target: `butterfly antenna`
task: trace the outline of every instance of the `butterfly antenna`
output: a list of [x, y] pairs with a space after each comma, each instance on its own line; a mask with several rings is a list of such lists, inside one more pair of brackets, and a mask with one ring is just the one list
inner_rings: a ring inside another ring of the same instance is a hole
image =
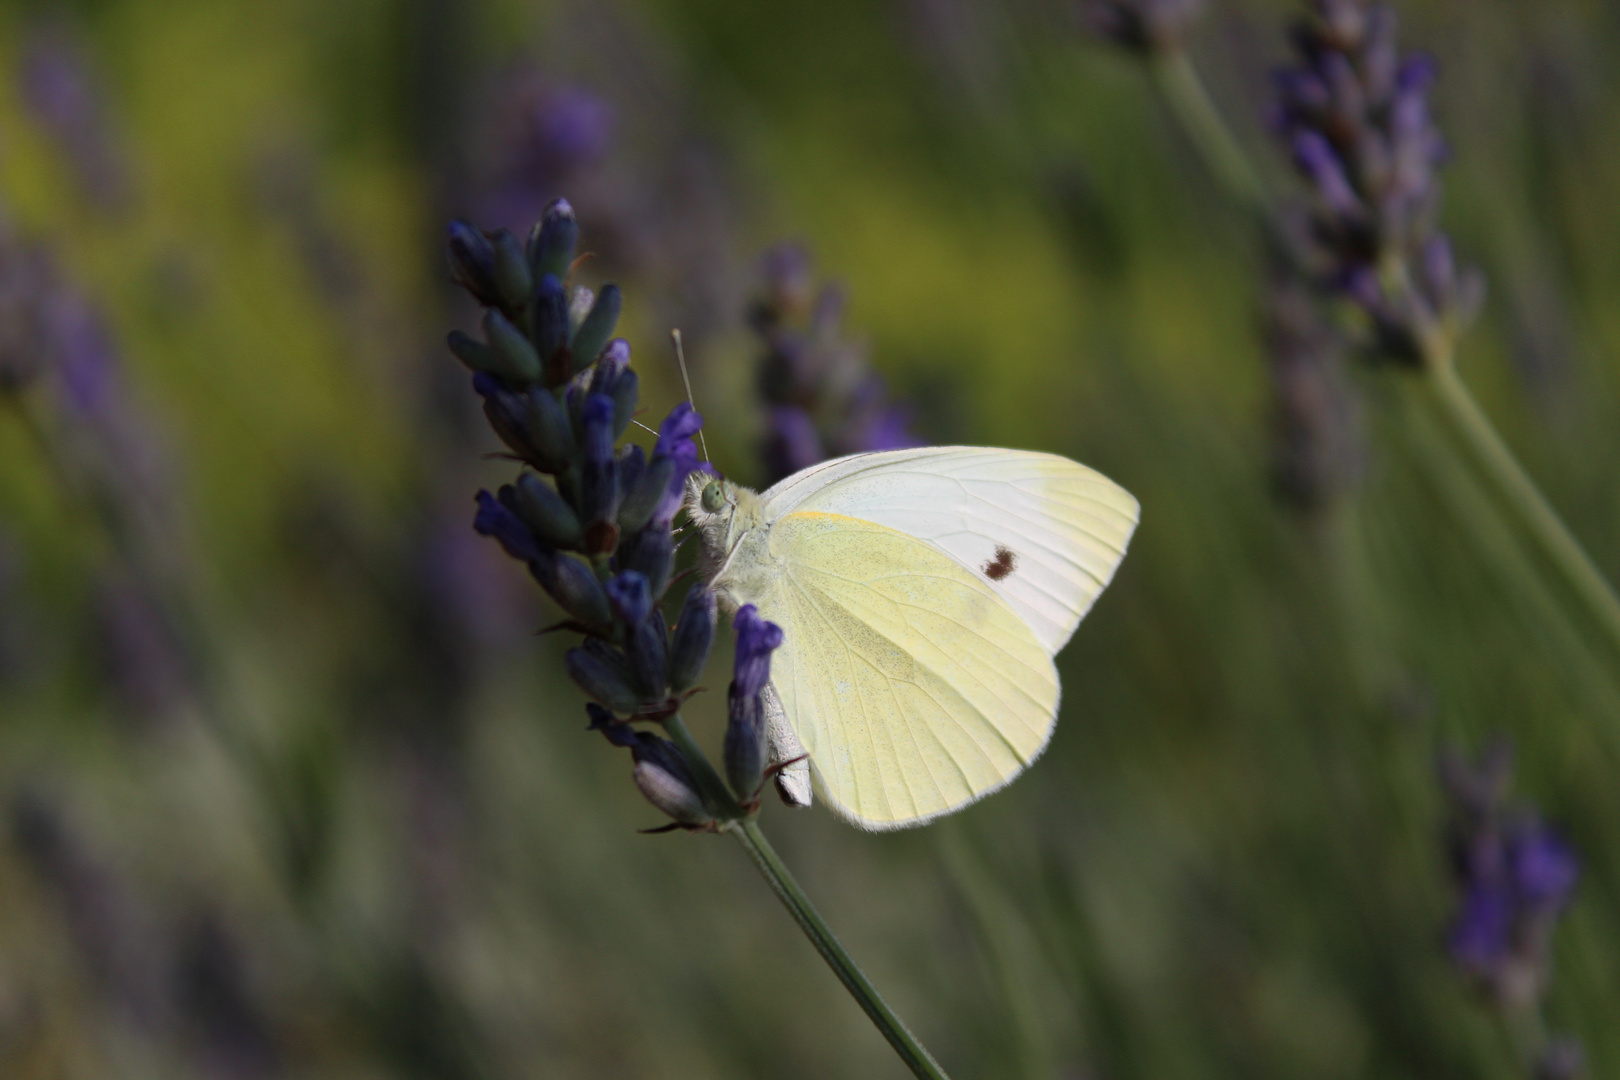
[[641, 422], [632, 418], [631, 423], [645, 431], [658, 436], [658, 431]]
[[[676, 353], [678, 363], [688, 397], [688, 402], [696, 410], [688, 370], [684, 356], [681, 331], [677, 328], [672, 330], [671, 335]], [[710, 460], [704, 433], [700, 427], [698, 433], [705, 463]]]

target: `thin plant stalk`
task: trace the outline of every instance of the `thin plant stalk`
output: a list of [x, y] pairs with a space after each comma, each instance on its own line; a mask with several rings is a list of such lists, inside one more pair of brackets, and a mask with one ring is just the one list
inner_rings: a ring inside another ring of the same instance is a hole
[[[1419, 372], [1432, 402], [1475, 469], [1485, 476], [1496, 496], [1497, 510], [1512, 516], [1594, 619], [1615, 650], [1620, 653], [1620, 597], [1493, 427], [1455, 370], [1453, 334], [1432, 322], [1422, 337], [1423, 362]], [[1161, 51], [1149, 60], [1154, 83], [1173, 117], [1231, 198], [1258, 216], [1271, 240], [1279, 236], [1263, 181], [1216, 107], [1186, 51], [1177, 47]], [[1395, 269], [1402, 280], [1407, 277], [1404, 263]]]
[[770, 844], [754, 819], [749, 818], [729, 823], [721, 828], [734, 835], [813, 945], [856, 1001], [918, 1080], [947, 1080], [947, 1075], [886, 1002], [832, 932]]
[[689, 763], [700, 790], [727, 813], [738, 815], [720, 825], [720, 829], [736, 836], [758, 869], [823, 959], [916, 1077], [926, 1080], [948, 1080], [944, 1071], [890, 1007], [830, 929], [759, 828], [757, 820], [746, 813], [729, 794], [725, 784], [698, 745], [678, 712], [665, 721], [664, 728]]
[[1151, 53], [1147, 62], [1154, 85], [1187, 137], [1195, 146], [1206, 166], [1231, 196], [1269, 224], [1270, 206], [1264, 182], [1248, 156], [1228, 128], [1187, 52], [1179, 47], [1168, 47]]
[[1426, 383], [1429, 394], [1456, 433], [1478, 470], [1483, 473], [1502, 501], [1513, 508], [1523, 528], [1580, 599], [1616, 648], [1620, 652], [1620, 602], [1612, 587], [1508, 448], [1449, 361], [1428, 365]]

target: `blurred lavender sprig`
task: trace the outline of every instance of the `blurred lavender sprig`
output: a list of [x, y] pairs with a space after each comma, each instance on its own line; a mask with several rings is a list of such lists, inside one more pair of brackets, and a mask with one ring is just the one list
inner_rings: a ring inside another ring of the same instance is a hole
[[921, 445], [909, 429], [908, 410], [892, 400], [881, 377], [871, 369], [865, 346], [843, 335], [844, 296], [834, 285], [815, 286], [808, 255], [800, 245], [784, 244], [770, 250], [763, 260], [764, 289], [751, 309], [750, 323], [766, 345], [759, 364], [759, 390], [769, 414], [761, 452], [768, 484], [827, 458]]
[[103, 96], [84, 44], [66, 22], [54, 21], [37, 26], [28, 34], [20, 71], [22, 96], [33, 118], [49, 133], [70, 163], [78, 184], [95, 204], [104, 209], [117, 209], [127, 200], [130, 188], [127, 164], [106, 118]]
[[1448, 237], [1435, 226], [1442, 191], [1437, 169], [1448, 159], [1448, 149], [1429, 113], [1428, 96], [1438, 65], [1428, 53], [1400, 51], [1396, 39], [1397, 19], [1392, 7], [1358, 0], [1313, 0], [1313, 15], [1294, 26], [1292, 40], [1299, 62], [1274, 73], [1276, 100], [1271, 126], [1290, 148], [1294, 165], [1313, 191], [1302, 248], [1308, 267], [1326, 288], [1349, 297], [1369, 315], [1376, 335], [1375, 355], [1418, 366], [1432, 361], [1435, 347], [1429, 338], [1439, 330], [1452, 335], [1473, 318], [1483, 297], [1484, 280], [1476, 270], [1457, 267]]
[[[1538, 1018], [1551, 975], [1551, 944], [1556, 925], [1570, 901], [1580, 876], [1579, 858], [1567, 839], [1531, 807], [1508, 802], [1513, 760], [1505, 743], [1496, 743], [1472, 761], [1455, 748], [1441, 754], [1438, 771], [1452, 813], [1447, 835], [1448, 852], [1459, 901], [1448, 934], [1448, 950], [1459, 970], [1478, 986], [1509, 1023], [1533, 1032], [1538, 1044], [1522, 1048], [1533, 1059], [1536, 1078], [1573, 1077], [1580, 1073], [1580, 1047], [1567, 1037], [1544, 1038]], [[1522, 1024], [1523, 1017], [1534, 1017], [1535, 1023]]]
[[1361, 400], [1350, 384], [1345, 362], [1346, 341], [1324, 318], [1314, 298], [1298, 277], [1279, 269], [1269, 284], [1264, 315], [1264, 335], [1272, 395], [1272, 476], [1277, 495], [1290, 505], [1307, 512], [1322, 508], [1357, 484], [1364, 470], [1365, 451], [1361, 421]]

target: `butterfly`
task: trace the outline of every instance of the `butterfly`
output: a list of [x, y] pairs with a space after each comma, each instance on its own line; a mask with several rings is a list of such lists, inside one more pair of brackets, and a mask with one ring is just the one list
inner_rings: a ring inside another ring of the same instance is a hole
[[963, 807], [1010, 782], [1043, 752], [1055, 725], [1061, 689], [1053, 660], [1116, 571], [1140, 517], [1136, 498], [1094, 470], [1057, 455], [957, 445], [859, 454], [812, 465], [760, 493], [699, 473], [689, 479], [685, 508], [700, 537], [700, 568], [728, 614], [748, 603], [785, 631], [764, 697], [770, 747], [780, 793], [790, 804], [809, 805], [813, 791], [841, 817], [862, 828], [884, 830], [918, 825]]

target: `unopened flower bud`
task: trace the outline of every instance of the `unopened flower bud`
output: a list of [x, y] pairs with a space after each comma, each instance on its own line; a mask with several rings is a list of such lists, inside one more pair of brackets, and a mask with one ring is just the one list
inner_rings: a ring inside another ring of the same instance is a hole
[[655, 523], [628, 537], [620, 546], [618, 553], [619, 564], [622, 568], [636, 570], [646, 576], [653, 596], [660, 598], [669, 581], [674, 547], [672, 538], [668, 529], [658, 527]]
[[673, 691], [680, 693], [695, 685], [706, 663], [712, 645], [716, 618], [716, 601], [713, 592], [699, 582], [689, 590], [672, 637], [669, 653], [669, 683]]
[[761, 693], [769, 681], [770, 654], [784, 639], [780, 626], [760, 618], [754, 605], [748, 604], [739, 609], [734, 624], [736, 632], [736, 657], [733, 681], [728, 691], [728, 723], [724, 740], [724, 757], [727, 777], [735, 794], [745, 800], [752, 798], [762, 784], [767, 757], [767, 737]]
[[544, 367], [546, 382], [553, 387], [559, 386], [573, 376], [572, 360], [565, 354], [569, 327], [566, 293], [559, 278], [547, 273], [539, 279], [534, 296], [531, 315], [534, 345]]
[[528, 303], [533, 287], [533, 282], [527, 258], [522, 246], [509, 229], [501, 228], [489, 235], [494, 259], [493, 269], [496, 286], [507, 310], [520, 311]]
[[554, 549], [577, 550], [582, 543], [583, 529], [576, 513], [553, 487], [534, 474], [526, 472], [519, 477], [514, 485], [501, 488], [501, 499], [529, 528], [542, 543]]
[[617, 323], [622, 303], [621, 293], [616, 285], [608, 284], [603, 287], [596, 297], [593, 305], [584, 321], [580, 324], [571, 344], [576, 370], [583, 369], [596, 359], [608, 342]]
[[634, 763], [633, 778], [638, 788], [651, 803], [681, 825], [691, 828], [698, 828], [711, 824], [714, 818], [705, 805], [689, 769], [678, 748], [671, 741], [646, 733], [638, 733], [640, 739], [632, 751]]
[[569, 650], [563, 659], [567, 673], [585, 693], [616, 713], [632, 713], [644, 702], [632, 686], [628, 662], [622, 653], [596, 639], [589, 639], [582, 645]]
[[541, 375], [541, 361], [531, 342], [500, 310], [491, 307], [485, 314], [483, 325], [486, 340], [498, 366], [496, 373], [513, 382], [526, 383], [536, 381]]
[[581, 410], [581, 515], [584, 519], [587, 550], [598, 553], [611, 552], [617, 545], [619, 536], [616, 521], [620, 498], [613, 441], [614, 406], [611, 398], [597, 394], [588, 394]]
[[626, 570], [608, 580], [605, 589], [614, 612], [627, 627], [634, 627], [646, 620], [653, 607], [653, 600], [646, 577], [635, 570]]
[[461, 285], [480, 303], [486, 306], [496, 306], [500, 301], [494, 270], [494, 253], [491, 245], [481, 232], [465, 221], [455, 220], [448, 227], [447, 251], [453, 278]]
[[537, 279], [549, 274], [562, 281], [566, 276], [573, 260], [578, 237], [578, 226], [572, 206], [564, 199], [556, 199], [546, 206], [540, 221], [529, 234], [528, 251], [533, 277]]
[[453, 330], [447, 336], [447, 345], [452, 354], [472, 371], [505, 375], [502, 364], [489, 346], [458, 330]]
[[574, 445], [569, 419], [562, 405], [543, 386], [535, 385], [523, 390], [514, 390], [486, 372], [474, 376], [473, 386], [484, 400], [484, 411], [493, 429], [516, 455], [544, 472], [555, 474], [565, 470], [573, 457]]
[[639, 376], [630, 366], [630, 348], [625, 339], [615, 339], [606, 345], [598, 358], [596, 377], [592, 381], [593, 390], [612, 396], [615, 405], [614, 437], [620, 439], [634, 415], [638, 401]]
[[660, 701], [667, 696], [667, 678], [669, 635], [668, 628], [661, 613], [654, 609], [653, 614], [632, 628], [627, 637], [626, 651], [629, 662], [633, 684], [648, 702]]
[[534, 576], [564, 611], [586, 626], [600, 629], [608, 626], [611, 620], [611, 613], [605, 592], [591, 568], [578, 558], [563, 553], [550, 553], [549, 557], [532, 563]]
[[618, 515], [619, 528], [625, 533], [636, 532], [646, 525], [663, 499], [673, 477], [676, 464], [671, 458], [658, 458], [642, 469], [632, 482], [627, 480], [627, 489], [623, 495]]
[[474, 523], [475, 531], [498, 541], [509, 556], [527, 563], [543, 558], [545, 554], [532, 532], [512, 510], [487, 491], [482, 489], [476, 496], [477, 510]]

